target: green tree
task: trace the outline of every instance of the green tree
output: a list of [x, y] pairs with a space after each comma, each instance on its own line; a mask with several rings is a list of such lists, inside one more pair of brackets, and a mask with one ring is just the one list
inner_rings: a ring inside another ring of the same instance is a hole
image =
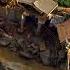
[[58, 0], [58, 4], [61, 6], [70, 7], [70, 0]]

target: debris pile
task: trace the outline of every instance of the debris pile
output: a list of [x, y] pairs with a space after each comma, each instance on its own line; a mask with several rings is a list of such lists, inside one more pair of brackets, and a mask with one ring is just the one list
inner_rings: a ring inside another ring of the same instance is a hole
[[[0, 45], [5, 46], [3, 47], [7, 47], [16, 54], [17, 54], [22, 57], [24, 57], [30, 59], [39, 59], [44, 63], [42, 64], [49, 65], [58, 66], [58, 65], [63, 63], [66, 58], [65, 59], [66, 55], [66, 51], [65, 46], [63, 43], [60, 43], [60, 39], [59, 38], [57, 25], [62, 25], [62, 22], [65, 22], [67, 17], [66, 18], [66, 14], [62, 12], [61, 13], [65, 15], [58, 15], [57, 13], [55, 14], [51, 14], [53, 15], [48, 17], [46, 16], [47, 10], [44, 14], [42, 11], [42, 13], [35, 9], [32, 5], [33, 4], [29, 4], [18, 2], [17, 4], [11, 7], [10, 5], [8, 9], [8, 14], [4, 16], [1, 16], [0, 21]], [[56, 2], [55, 4], [55, 8], [57, 6]], [[53, 11], [52, 9], [50, 12]], [[59, 12], [58, 9], [57, 11]], [[51, 1], [53, 0], [49, 0]], [[33, 9], [30, 9], [31, 8]]]

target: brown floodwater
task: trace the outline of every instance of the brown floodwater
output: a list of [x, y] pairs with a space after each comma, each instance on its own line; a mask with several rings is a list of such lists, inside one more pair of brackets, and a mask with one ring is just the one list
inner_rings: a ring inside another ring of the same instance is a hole
[[37, 62], [32, 60], [25, 60], [24, 58], [22, 59], [16, 55], [12, 53], [9, 49], [1, 47], [0, 50], [0, 61], [3, 60], [7, 60], [11, 62], [15, 62], [22, 63], [24, 67], [24, 69], [22, 70], [62, 70], [58, 68], [54, 68], [49, 66], [45, 66], [40, 63]]

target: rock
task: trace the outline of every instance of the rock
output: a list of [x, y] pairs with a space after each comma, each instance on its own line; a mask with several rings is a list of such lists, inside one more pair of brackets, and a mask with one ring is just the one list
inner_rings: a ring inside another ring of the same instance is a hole
[[46, 50], [46, 47], [44, 41], [40, 40], [42, 39], [38, 37], [32, 37], [32, 42], [37, 46], [33, 46], [35, 47], [33, 48], [40, 49], [40, 51]]
[[10, 40], [7, 38], [0, 38], [0, 45], [6, 46], [10, 44]]
[[37, 44], [36, 46], [34, 42], [30, 42], [22, 38], [22, 39], [17, 40], [17, 41], [20, 46], [20, 48], [19, 55], [27, 58], [33, 58], [35, 55], [35, 53], [36, 55], [39, 50], [37, 46]]
[[8, 46], [11, 51], [16, 52], [17, 52], [17, 51], [19, 47], [19, 46], [16, 40], [11, 40], [11, 42], [9, 46]]
[[4, 67], [0, 61], [0, 70], [6, 70]]
[[3, 60], [1, 61], [3, 65], [5, 68], [5, 70], [24, 70], [22, 69], [26, 70], [25, 69], [26, 66], [19, 62], [15, 62], [6, 60]]
[[6, 6], [8, 4], [10, 4], [8, 3], [12, 0], [0, 0], [0, 5], [2, 6]]
[[64, 22], [65, 18], [65, 17], [57, 15], [56, 15], [51, 19], [50, 24], [50, 26], [57, 26], [55, 25], [63, 22]]
[[24, 40], [25, 39], [21, 38], [17, 40], [18, 44], [22, 47], [24, 47]]
[[15, 8], [11, 9], [9, 9], [9, 13], [8, 16], [7, 16], [10, 21], [17, 22], [18, 23], [21, 19], [21, 14], [23, 11], [23, 7], [21, 6], [15, 6]]
[[44, 65], [49, 65], [50, 63], [50, 51], [48, 50], [46, 51], [40, 52], [40, 57]]
[[21, 51], [19, 52], [19, 56], [24, 57], [30, 59], [34, 57], [28, 52], [25, 52]]

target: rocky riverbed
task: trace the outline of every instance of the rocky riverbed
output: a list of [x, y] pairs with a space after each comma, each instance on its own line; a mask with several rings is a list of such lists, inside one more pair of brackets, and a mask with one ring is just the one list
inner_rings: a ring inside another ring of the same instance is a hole
[[[11, 52], [7, 49], [2, 47], [0, 47], [0, 61], [6, 64], [3, 64], [6, 65], [7, 63], [8, 66], [13, 68], [15, 68], [13, 67], [18, 68], [17, 66], [21, 67], [20, 68], [20, 70], [61, 70], [63, 69], [55, 68], [56, 67], [43, 66], [42, 64], [38, 63], [34, 60], [27, 60], [23, 58], [23, 59], [20, 58], [16, 55]], [[14, 65], [16, 66], [12, 67], [14, 63]], [[17, 69], [13, 69], [11, 70], [15, 70]]]

